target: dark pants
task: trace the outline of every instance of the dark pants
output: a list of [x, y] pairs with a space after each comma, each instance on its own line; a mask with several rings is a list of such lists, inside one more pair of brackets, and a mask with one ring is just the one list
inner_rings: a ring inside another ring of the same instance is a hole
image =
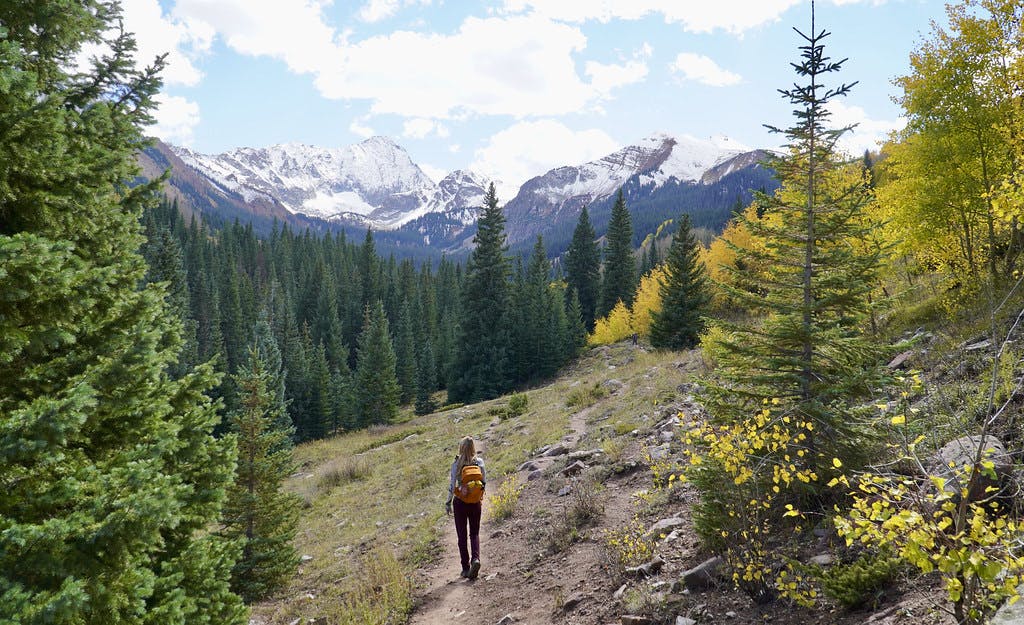
[[[462, 569], [468, 569], [470, 565], [470, 557], [478, 560], [480, 555], [479, 536], [479, 531], [482, 507], [481, 503], [468, 504], [455, 497], [453, 503], [453, 509]], [[468, 524], [468, 536], [471, 549], [471, 557], [467, 545], [467, 522]]]

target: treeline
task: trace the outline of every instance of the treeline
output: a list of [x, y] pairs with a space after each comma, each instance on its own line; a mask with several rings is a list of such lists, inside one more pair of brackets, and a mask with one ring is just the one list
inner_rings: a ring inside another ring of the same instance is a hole
[[230, 412], [238, 407], [239, 393], [235, 380], [259, 322], [267, 323], [280, 354], [280, 370], [286, 403], [296, 442], [320, 438], [335, 432], [390, 421], [399, 406], [415, 402], [418, 413], [436, 408], [435, 394], [465, 377], [457, 362], [460, 353], [477, 351], [481, 337], [466, 327], [466, 317], [477, 314], [481, 307], [494, 306], [498, 320], [490, 325], [501, 330], [501, 376], [486, 383], [457, 384], [452, 401], [491, 397], [550, 376], [575, 355], [585, 339], [579, 309], [561, 281], [551, 281], [551, 267], [540, 239], [528, 263], [512, 266], [501, 243], [498, 247], [504, 270], [505, 297], [499, 290], [464, 291], [485, 269], [480, 261], [471, 261], [466, 269], [443, 257], [437, 266], [378, 256], [371, 231], [358, 243], [343, 234], [298, 232], [277, 224], [266, 238], [258, 237], [252, 226], [235, 223], [215, 230], [194, 218], [187, 223], [173, 202], [165, 201], [144, 214], [143, 225], [147, 240], [141, 251], [149, 264], [148, 282], [167, 282], [171, 305], [184, 322], [184, 349], [172, 372], [179, 376], [211, 358], [226, 376], [215, 391]]

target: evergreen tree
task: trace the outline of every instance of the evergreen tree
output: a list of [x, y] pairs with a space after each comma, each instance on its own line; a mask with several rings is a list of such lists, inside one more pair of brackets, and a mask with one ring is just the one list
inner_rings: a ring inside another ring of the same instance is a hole
[[850, 84], [826, 89], [821, 80], [841, 67], [843, 61], [833, 62], [825, 55], [822, 41], [829, 33], [815, 30], [812, 10], [812, 27], [809, 35], [798, 32], [805, 42], [801, 47], [802, 62], [793, 66], [808, 83], [782, 92], [795, 107], [795, 124], [784, 132], [789, 141], [786, 153], [771, 162], [783, 185], [773, 196], [759, 195], [765, 218], [741, 218], [744, 226], [764, 244], [759, 251], [738, 249], [740, 261], [769, 268], [767, 276], [753, 278], [739, 272], [740, 285], [728, 291], [753, 309], [766, 311], [767, 317], [759, 327], [745, 326], [732, 327], [732, 339], [724, 342], [718, 370], [724, 380], [722, 386], [712, 387], [711, 410], [721, 418], [742, 418], [767, 400], [777, 401], [780, 411], [792, 411], [795, 421], [810, 421], [814, 427], [804, 458], [822, 477], [829, 473], [834, 456], [852, 468], [862, 461], [871, 434], [858, 407], [863, 404], [865, 394], [878, 384], [878, 348], [863, 331], [869, 307], [868, 295], [874, 284], [880, 262], [879, 247], [867, 244], [872, 227], [862, 212], [871, 197], [857, 162], [849, 164], [836, 150], [836, 143], [848, 128], [828, 129], [828, 102], [849, 92]]
[[477, 223], [477, 232], [474, 238], [475, 247], [468, 262], [462, 292], [462, 310], [452, 382], [449, 387], [450, 402], [467, 402], [496, 397], [512, 388], [509, 374], [507, 313], [509, 302], [509, 268], [505, 245], [504, 218], [492, 182], [485, 196], [483, 209]]
[[589, 218], [588, 210], [585, 206], [581, 211], [573, 236], [572, 241], [565, 255], [566, 279], [570, 290], [577, 294], [585, 326], [588, 331], [593, 328], [600, 291], [601, 282], [600, 251], [597, 245], [595, 232]]
[[378, 300], [371, 308], [367, 308], [364, 318], [363, 330], [359, 338], [357, 355], [356, 384], [354, 399], [358, 423], [363, 426], [390, 422], [396, 416], [399, 403], [400, 389], [396, 376], [396, 358], [382, 301]]
[[684, 214], [681, 218], [670, 247], [665, 266], [666, 277], [659, 289], [661, 309], [651, 314], [652, 320], [650, 338], [653, 347], [667, 349], [689, 349], [695, 347], [699, 341], [699, 335], [704, 326], [704, 314], [710, 298], [706, 283], [706, 276], [698, 255], [698, 243], [691, 230], [689, 216]]
[[417, 377], [417, 359], [414, 326], [409, 300], [404, 300], [399, 314], [397, 332], [395, 338], [396, 371], [397, 379], [400, 389], [400, 404], [405, 405], [410, 403], [416, 395]]
[[434, 411], [436, 407], [432, 394], [435, 389], [436, 380], [433, 373], [434, 368], [433, 364], [434, 358], [433, 350], [429, 341], [424, 341], [420, 350], [418, 360], [415, 413], [419, 415], [428, 414]]
[[240, 409], [231, 415], [232, 428], [238, 439], [238, 462], [233, 486], [229, 490], [223, 514], [221, 535], [242, 542], [242, 554], [232, 570], [231, 587], [248, 602], [259, 600], [281, 586], [296, 569], [298, 562], [297, 553], [291, 542], [296, 532], [299, 505], [298, 496], [282, 491], [283, 480], [293, 471], [291, 450], [287, 443], [290, 434], [275, 427], [285, 414], [285, 406], [274, 390], [278, 383], [265, 367], [264, 356], [254, 344], [249, 351], [249, 360], [236, 377], [240, 395]]
[[567, 325], [565, 351], [566, 361], [570, 360], [578, 355], [582, 347], [586, 345], [587, 335], [587, 331], [584, 322], [579, 299], [575, 291], [571, 291], [569, 301], [566, 311]]
[[274, 405], [281, 408], [273, 412], [275, 420], [272, 424], [273, 429], [285, 434], [281, 442], [281, 449], [292, 449], [295, 432], [294, 426], [286, 408], [285, 378], [281, 353], [269, 322], [269, 315], [266, 309], [262, 309], [259, 314], [258, 320], [254, 330], [254, 337], [250, 349], [253, 355], [261, 361], [261, 369], [265, 372], [268, 379], [269, 390], [273, 393]]
[[597, 317], [602, 317], [612, 310], [618, 301], [622, 301], [627, 307], [631, 305], [638, 282], [637, 267], [633, 253], [632, 242], [633, 233], [630, 216], [625, 204], [623, 193], [620, 188], [613, 207], [606, 237], [607, 243], [604, 265], [600, 300], [597, 311]]
[[187, 279], [180, 244], [168, 228], [156, 226], [147, 235], [147, 242], [142, 251], [148, 266], [146, 277], [147, 283], [166, 282], [168, 295], [167, 299], [169, 307], [181, 321], [183, 346], [178, 362], [171, 367], [172, 376], [179, 378], [199, 364], [197, 337], [197, 325], [191, 316], [191, 307]]
[[[170, 308], [163, 285], [143, 285], [146, 268], [139, 250], [141, 207], [151, 199], [160, 182], [128, 188], [138, 173], [134, 155], [145, 146], [140, 128], [150, 122], [161, 62], [143, 72], [135, 69], [132, 37], [118, 29], [119, 9], [115, 2], [67, 2], [0, 3], [0, 251], [0, 471], [4, 492], [0, 500], [0, 622], [31, 625], [47, 623], [209, 625], [247, 623], [246, 609], [227, 583], [239, 549], [207, 528], [218, 519], [236, 456], [234, 439], [212, 437], [218, 414], [206, 394], [216, 381], [210, 366], [202, 365], [175, 380], [167, 374], [182, 349], [180, 317]], [[102, 42], [107, 52], [84, 71], [71, 73], [83, 45]]]

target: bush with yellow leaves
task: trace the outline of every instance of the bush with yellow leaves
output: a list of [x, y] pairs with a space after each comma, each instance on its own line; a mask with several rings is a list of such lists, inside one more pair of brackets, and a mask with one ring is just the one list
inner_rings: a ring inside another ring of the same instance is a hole
[[774, 399], [749, 418], [734, 423], [719, 425], [707, 423], [697, 424], [684, 433], [685, 454], [689, 464], [683, 477], [693, 483], [701, 493], [701, 499], [694, 511], [695, 528], [708, 545], [723, 552], [735, 583], [757, 602], [766, 602], [782, 596], [802, 605], [812, 605], [818, 593], [787, 552], [793, 545], [784, 536], [803, 530], [807, 518], [792, 505], [800, 488], [817, 481], [818, 475], [804, 445], [815, 426], [780, 409]]
[[630, 522], [619, 528], [604, 531], [604, 550], [605, 562], [615, 577], [621, 577], [625, 572], [626, 568], [640, 565], [649, 561], [654, 556], [654, 541], [645, 536], [645, 526], [638, 516], [634, 515]]
[[[980, 500], [971, 498], [970, 487], [982, 479], [996, 477], [990, 449], [985, 448], [987, 439], [983, 434], [973, 460], [961, 466], [950, 466], [946, 477], [932, 476], [924, 483], [911, 476], [875, 471], [859, 475], [852, 485], [845, 477], [835, 478], [830, 484], [853, 488], [851, 510], [834, 518], [837, 530], [847, 543], [890, 549], [904, 561], [925, 573], [937, 572], [941, 578], [956, 621], [964, 625], [981, 625], [1006, 600], [1015, 601], [1019, 598], [1017, 588], [1024, 580], [1024, 556], [1021, 551], [1024, 528], [1006, 504], [999, 499], [998, 487], [990, 486]], [[893, 446], [900, 462], [921, 467], [916, 448], [925, 435], [914, 437], [899, 433], [917, 431], [915, 420], [925, 421], [908, 404], [908, 390], [901, 392], [902, 401], [891, 413], [888, 405], [879, 405], [901, 443]], [[921, 381], [914, 376], [906, 381], [912, 391]]]
[[516, 475], [511, 474], [504, 479], [494, 495], [490, 497], [490, 509], [492, 518], [496, 520], [504, 520], [512, 516], [525, 485], [521, 483]]

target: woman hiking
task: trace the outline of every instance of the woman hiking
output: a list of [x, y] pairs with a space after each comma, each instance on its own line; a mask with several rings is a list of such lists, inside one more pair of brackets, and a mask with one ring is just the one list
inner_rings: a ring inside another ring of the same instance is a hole
[[[486, 484], [483, 459], [477, 456], [474, 440], [467, 436], [460, 441], [459, 452], [451, 466], [447, 500], [445, 504], [446, 512], [450, 515], [454, 513], [462, 570], [461, 576], [471, 580], [476, 580], [480, 567], [479, 531], [482, 507], [482, 498]], [[471, 551], [467, 547], [467, 524], [469, 544]]]

